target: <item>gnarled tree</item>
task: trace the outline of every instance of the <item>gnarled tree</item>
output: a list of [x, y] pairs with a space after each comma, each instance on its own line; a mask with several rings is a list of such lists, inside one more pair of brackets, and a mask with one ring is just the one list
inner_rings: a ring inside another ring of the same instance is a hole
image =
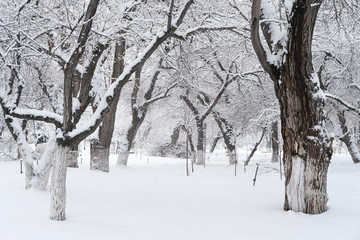
[[[328, 200], [327, 191], [327, 176], [328, 168], [332, 154], [332, 141], [327, 134], [325, 127], [325, 115], [324, 110], [325, 98], [318, 79], [313, 69], [311, 47], [316, 17], [322, 1], [318, 0], [298, 0], [285, 2], [286, 22], [285, 26], [280, 26], [274, 22], [271, 7], [260, 0], [254, 0], [252, 4], [251, 36], [254, 49], [264, 69], [270, 76], [274, 83], [275, 91], [280, 104], [281, 126], [281, 131], [283, 139], [283, 158], [285, 174], [285, 198], [284, 209], [313, 214], [318, 214], [326, 211], [326, 204]], [[260, 25], [267, 44], [266, 48], [260, 37]]]

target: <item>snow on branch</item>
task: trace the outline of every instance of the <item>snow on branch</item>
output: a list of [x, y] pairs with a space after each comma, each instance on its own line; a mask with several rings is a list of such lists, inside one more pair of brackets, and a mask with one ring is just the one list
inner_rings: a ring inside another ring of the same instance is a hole
[[163, 31], [159, 32], [137, 58], [130, 63], [124, 70], [120, 76], [110, 86], [104, 95], [98, 107], [88, 122], [81, 126], [67, 133], [61, 141], [64, 145], [70, 140], [74, 141], [79, 142], [89, 135], [89, 134], [93, 133], [98, 126], [100, 124], [105, 113], [109, 111], [110, 107], [114, 100], [114, 97], [129, 80], [132, 74], [140, 68], [150, 57], [160, 45], [174, 33], [182, 22], [193, 1], [194, 0], [188, 0], [177, 19], [175, 20], [175, 24], [172, 24], [169, 30], [166, 25]]
[[9, 111], [9, 115], [19, 118], [23, 119], [36, 120], [50, 123], [54, 124], [57, 128], [60, 128], [62, 124], [63, 118], [62, 116], [53, 112], [47, 111], [45, 110], [27, 109], [16, 107], [16, 108]]
[[269, 51], [266, 51], [262, 43], [262, 41], [260, 37], [260, 29], [259, 24], [260, 26], [261, 4], [261, 0], [253, 0], [252, 5], [252, 9], [251, 16], [252, 14], [251, 27], [251, 39], [253, 47], [255, 52], [258, 57], [261, 64], [264, 69], [270, 76], [273, 81], [278, 81], [280, 77], [280, 72], [278, 67], [271, 62], [275, 62], [273, 60], [268, 58], [268, 57], [272, 55]]
[[210, 31], [231, 31], [236, 29], [236, 27], [234, 26], [200, 26], [188, 30], [184, 32], [176, 32], [171, 35], [176, 38], [181, 40], [185, 40], [189, 37], [199, 33], [202, 33]]
[[360, 116], [360, 109], [345, 101], [338, 97], [328, 93], [325, 93], [325, 96], [330, 99], [334, 100], [341, 104], [350, 110], [354, 112]]

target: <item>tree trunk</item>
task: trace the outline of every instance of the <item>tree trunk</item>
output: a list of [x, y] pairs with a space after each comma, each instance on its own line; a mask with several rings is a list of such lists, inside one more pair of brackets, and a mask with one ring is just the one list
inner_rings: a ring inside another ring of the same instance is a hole
[[131, 145], [130, 145], [128, 140], [126, 137], [126, 141], [121, 143], [120, 143], [118, 156], [117, 161], [117, 165], [126, 166], [127, 166], [128, 162], [128, 158], [130, 153]]
[[176, 147], [180, 134], [181, 126], [178, 126], [174, 128], [173, 131], [172, 136], [171, 134], [171, 139], [170, 148], [172, 148]]
[[[138, 106], [137, 101], [137, 95], [139, 90], [140, 84], [141, 73], [142, 69], [140, 67], [135, 73], [135, 79], [130, 101], [132, 113], [132, 122], [128, 130], [127, 129], [126, 142], [120, 147], [120, 151], [118, 156], [117, 163], [119, 165], [127, 166], [128, 162], [128, 158], [130, 153], [131, 148], [137, 132], [145, 117], [146, 113], [146, 109], [143, 110], [142, 108]], [[151, 97], [151, 92], [150, 95]]]
[[78, 162], [79, 153], [78, 148], [79, 147], [77, 143], [75, 143], [75, 144], [71, 146], [71, 149], [67, 164], [69, 164], [66, 166], [73, 168], [77, 168], [79, 167]]
[[109, 172], [109, 164], [110, 146], [104, 146], [104, 138], [102, 142], [98, 139], [91, 139], [90, 146], [90, 170], [99, 170], [105, 172]]
[[[117, 106], [120, 96], [120, 92], [114, 96], [114, 101], [108, 113], [104, 117], [102, 124], [99, 126], [98, 139], [91, 140], [90, 151], [90, 170], [99, 170], [105, 172], [109, 172], [109, 163], [110, 147], [114, 129], [116, 113]], [[113, 65], [112, 80], [113, 81], [117, 79], [123, 71], [124, 67], [125, 43], [125, 39], [120, 37], [120, 42], [116, 43], [114, 61]]]
[[71, 148], [67, 147], [59, 146], [58, 144], [54, 157], [54, 165], [52, 173], [51, 188], [51, 194], [50, 215], [50, 219], [58, 221], [62, 221], [65, 220], [66, 196], [66, 181], [67, 165], [67, 161], [70, 156]]
[[197, 160], [196, 164], [199, 165], [203, 165], [205, 164], [204, 151], [204, 136], [205, 138], [204, 131], [204, 123], [202, 122], [197, 122], [197, 131], [198, 135], [197, 142]]
[[233, 127], [226, 119], [221, 117], [219, 112], [215, 111], [212, 112], [212, 113], [215, 120], [222, 134], [222, 136], [224, 140], [225, 146], [226, 144], [228, 154], [229, 162], [230, 165], [235, 164], [236, 160], [236, 146], [235, 148], [236, 140], [236, 136], [235, 136], [233, 131]]
[[343, 135], [340, 139], [341, 141], [345, 143], [346, 147], [347, 147], [351, 157], [354, 163], [360, 163], [360, 153], [358, 145], [357, 146], [356, 141], [349, 131], [349, 130], [346, 124], [345, 111], [343, 110], [337, 109], [337, 115], [339, 120]]
[[279, 150], [279, 144], [278, 127], [278, 122], [276, 121], [272, 123], [271, 128], [272, 126], [271, 139], [272, 155], [271, 162], [273, 163], [278, 162], [280, 157]]
[[185, 125], [183, 125], [181, 126], [185, 133], [187, 134], [190, 148], [191, 153], [192, 157], [193, 160], [192, 160], [194, 164], [196, 161], [196, 153], [194, 144], [192, 138], [192, 134], [189, 129], [186, 128]]
[[210, 153], [213, 153], [219, 140], [223, 137], [221, 136], [216, 136], [214, 139], [210, 149]]
[[259, 140], [255, 145], [247, 159], [244, 163], [244, 164], [246, 167], [249, 163], [252, 157], [257, 150], [257, 149], [261, 142], [265, 134], [266, 130], [264, 129], [262, 132], [262, 134]]
[[305, 1], [297, 0], [294, 4], [289, 28], [287, 48], [288, 53], [286, 59], [281, 68], [281, 82], [275, 86], [279, 100], [281, 112], [281, 130], [284, 142], [284, 155], [283, 159], [284, 163], [285, 183], [285, 198], [284, 209], [313, 214], [318, 214], [326, 211], [326, 204], [328, 200], [327, 193], [327, 178], [328, 166], [331, 158], [332, 152], [331, 148], [332, 142], [326, 135], [324, 106], [325, 102], [317, 75], [313, 73], [311, 46], [313, 31], [317, 14], [320, 4], [310, 1]]
[[[136, 119], [133, 119], [132, 123], [130, 127], [127, 132], [126, 141], [121, 147], [120, 145], [120, 151], [118, 156], [117, 165], [120, 165], [127, 166], [128, 162], [128, 158], [130, 153], [131, 146], [133, 145], [137, 132], [141, 125], [144, 119], [145, 118], [140, 118]], [[145, 115], [147, 113], [144, 113], [144, 117]]]

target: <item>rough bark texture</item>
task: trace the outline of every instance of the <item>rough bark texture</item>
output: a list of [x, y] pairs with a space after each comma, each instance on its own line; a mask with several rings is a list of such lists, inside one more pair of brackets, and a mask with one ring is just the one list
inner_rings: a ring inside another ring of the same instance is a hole
[[51, 186], [51, 194], [50, 215], [50, 219], [58, 221], [62, 221], [65, 220], [66, 196], [66, 181], [67, 165], [66, 163], [71, 151], [70, 147], [64, 147], [58, 146], [54, 156], [55, 161], [54, 166], [52, 173]]
[[331, 141], [327, 136], [325, 129], [325, 119], [324, 108], [325, 100], [321, 95], [320, 85], [313, 73], [311, 46], [313, 31], [317, 14], [321, 1], [302, 1], [298, 0], [294, 4], [289, 28], [286, 60], [281, 69], [281, 83], [278, 90], [279, 94], [279, 100], [281, 111], [281, 130], [284, 142], [284, 158], [285, 188], [286, 186], [284, 209], [313, 214], [318, 214], [326, 211], [326, 204], [328, 200], [327, 193], [327, 172], [332, 153], [331, 146]]
[[271, 135], [271, 139], [272, 155], [271, 162], [273, 163], [278, 162], [280, 157], [279, 148], [279, 143], [278, 128], [278, 124], [277, 122], [273, 122], [271, 127], [272, 127]]
[[340, 139], [343, 143], [344, 142], [347, 148], [354, 163], [360, 163], [360, 153], [359, 148], [356, 142], [356, 141], [349, 131], [349, 130], [346, 124], [345, 111], [343, 110], [337, 109], [337, 115], [339, 120], [343, 135], [342, 136]]
[[[105, 172], [109, 172], [109, 163], [110, 147], [114, 129], [117, 105], [120, 97], [120, 92], [114, 96], [114, 101], [109, 111], [105, 115], [102, 124], [99, 126], [98, 139], [92, 139], [90, 146], [90, 170], [99, 170]], [[112, 77], [112, 81], [116, 80], [120, 75], [123, 71], [124, 67], [125, 43], [125, 38], [121, 38], [116, 44], [114, 57]]]
[[284, 154], [283, 158], [285, 179], [285, 198], [284, 209], [313, 214], [318, 214], [326, 211], [327, 195], [327, 175], [328, 167], [332, 154], [332, 140], [327, 137], [325, 126], [325, 115], [323, 110], [325, 101], [323, 92], [320, 88], [320, 84], [313, 70], [311, 48], [314, 27], [317, 14], [322, 0], [295, 0], [287, 19], [289, 25], [287, 36], [286, 55], [278, 65], [269, 62], [263, 46], [259, 36], [259, 24], [261, 13], [261, 5], [259, 0], [253, 0], [252, 11], [252, 42], [256, 53], [263, 67], [269, 74], [274, 83], [276, 95], [279, 101], [281, 116], [281, 131], [284, 143], [283, 148]]

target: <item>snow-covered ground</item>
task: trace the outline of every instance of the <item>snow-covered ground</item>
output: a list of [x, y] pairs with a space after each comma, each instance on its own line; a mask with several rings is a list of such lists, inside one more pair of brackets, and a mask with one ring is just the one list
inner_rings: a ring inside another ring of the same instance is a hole
[[[335, 155], [329, 170], [328, 180], [329, 204], [327, 213], [315, 216], [283, 211], [284, 180], [280, 180], [278, 164], [270, 164], [270, 153], [257, 152], [245, 172], [241, 163], [238, 167], [237, 176], [234, 176], [234, 166], [228, 166], [224, 155], [220, 153], [210, 155], [205, 167], [195, 165], [195, 172], [186, 177], [185, 160], [142, 156], [134, 154], [130, 156], [128, 167], [115, 167], [115, 155], [112, 159], [110, 173], [105, 173], [89, 171], [88, 155], [86, 155], [79, 169], [69, 169], [67, 179], [67, 221], [57, 222], [49, 220], [49, 193], [32, 190], [24, 190], [24, 175], [19, 174], [19, 162], [0, 162], [0, 240], [54, 240], [58, 239], [75, 240], [182, 240], [255, 240], [262, 239], [291, 240], [295, 239], [308, 240], [360, 240], [360, 164], [354, 165], [348, 155]], [[256, 185], [252, 186], [256, 167], [255, 163], [261, 163]], [[247, 157], [245, 152], [238, 157], [243, 160]]]

